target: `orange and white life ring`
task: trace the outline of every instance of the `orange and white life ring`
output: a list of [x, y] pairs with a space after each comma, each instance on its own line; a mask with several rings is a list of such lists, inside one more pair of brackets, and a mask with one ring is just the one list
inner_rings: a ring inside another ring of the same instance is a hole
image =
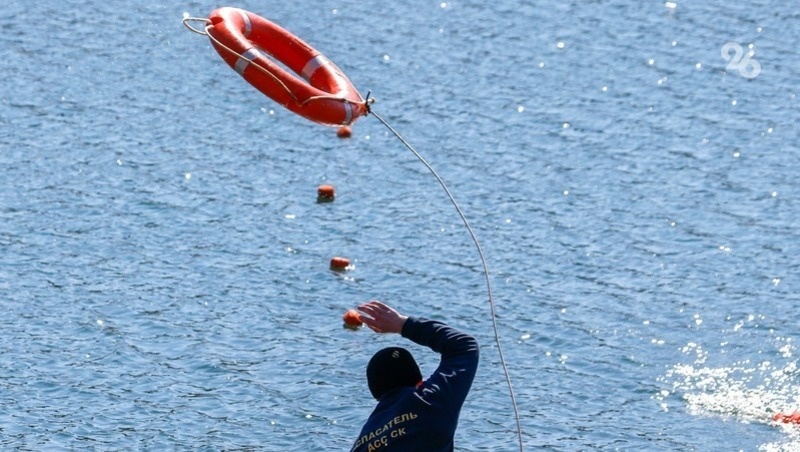
[[[334, 65], [328, 58], [288, 31], [260, 16], [238, 8], [224, 7], [212, 11], [208, 18], [206, 31], [213, 45], [224, 61], [259, 91], [290, 110], [306, 118], [319, 123], [334, 126], [350, 125], [359, 117], [367, 114], [366, 102], [339, 68]], [[290, 73], [271, 60], [268, 55], [302, 78]]]

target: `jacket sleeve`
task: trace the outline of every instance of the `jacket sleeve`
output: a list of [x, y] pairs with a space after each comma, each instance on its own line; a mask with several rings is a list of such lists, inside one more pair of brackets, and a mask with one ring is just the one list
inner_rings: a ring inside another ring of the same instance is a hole
[[479, 359], [479, 345], [475, 338], [465, 333], [459, 331], [440, 322], [416, 317], [409, 317], [406, 321], [401, 332], [402, 336], [418, 344], [429, 347], [434, 351], [441, 354], [441, 360], [437, 369], [417, 390], [418, 397], [425, 403], [431, 405], [440, 405], [451, 408], [456, 415], [460, 410], [469, 391], [476, 373]]

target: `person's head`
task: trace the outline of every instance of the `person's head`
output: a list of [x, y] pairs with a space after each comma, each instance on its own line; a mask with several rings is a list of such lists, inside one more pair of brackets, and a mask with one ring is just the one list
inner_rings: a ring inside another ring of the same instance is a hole
[[419, 367], [410, 352], [400, 347], [389, 347], [378, 351], [370, 360], [366, 370], [369, 389], [375, 399], [380, 400], [384, 395], [393, 390], [404, 386], [414, 387], [422, 381], [422, 376]]

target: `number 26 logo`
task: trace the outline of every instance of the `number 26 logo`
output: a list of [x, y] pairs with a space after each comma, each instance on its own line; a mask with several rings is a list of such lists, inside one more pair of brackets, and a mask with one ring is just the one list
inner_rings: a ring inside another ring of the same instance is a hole
[[738, 70], [739, 74], [744, 77], [750, 79], [757, 77], [761, 71], [761, 66], [759, 62], [751, 57], [755, 54], [752, 50], [746, 52], [739, 43], [731, 42], [727, 42], [721, 49], [721, 57], [729, 63], [725, 66], [726, 70]]

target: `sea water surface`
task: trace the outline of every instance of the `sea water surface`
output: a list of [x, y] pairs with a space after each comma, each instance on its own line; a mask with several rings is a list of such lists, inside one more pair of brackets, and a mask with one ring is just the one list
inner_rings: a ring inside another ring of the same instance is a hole
[[[386, 345], [409, 345], [427, 374], [435, 368], [437, 356], [398, 337], [342, 329], [341, 314], [365, 300], [381, 299], [407, 314], [440, 319], [475, 335], [482, 344], [482, 361], [456, 435], [457, 450], [517, 450], [516, 422], [496, 346], [480, 259], [460, 219], [433, 177], [374, 116], [359, 119], [349, 140], [289, 112], [260, 94], [223, 63], [206, 38], [181, 26], [183, 15], [204, 17], [221, 5], [241, 7], [277, 22], [332, 58], [361, 92], [375, 97], [374, 109], [401, 133], [444, 178], [477, 234], [487, 258], [502, 346], [515, 390], [525, 450], [799, 450], [800, 430], [770, 422], [774, 411], [800, 409], [800, 371], [797, 366], [800, 277], [800, 104], [800, 17], [794, 4], [775, 0], [724, 1], [354, 1], [277, 2], [5, 0], [0, 20], [0, 395], [0, 448], [27, 450], [348, 450], [373, 406], [363, 374], [371, 353]], [[335, 203], [316, 203], [316, 188], [323, 183], [337, 187]], [[355, 266], [345, 273], [329, 271], [332, 256], [347, 256]]]

